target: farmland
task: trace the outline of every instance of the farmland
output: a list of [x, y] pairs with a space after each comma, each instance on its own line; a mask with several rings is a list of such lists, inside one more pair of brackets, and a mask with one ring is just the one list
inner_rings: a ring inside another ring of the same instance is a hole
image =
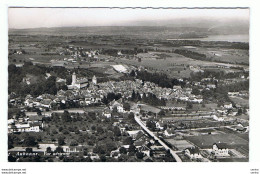
[[221, 134], [217, 135], [211, 135], [197, 136], [185, 137], [185, 139], [186, 139], [194, 144], [199, 147], [203, 149], [208, 148], [212, 148], [212, 145], [217, 142], [229, 143], [228, 144], [229, 148], [244, 147], [242, 148], [248, 149], [248, 141], [239, 137], [234, 134]]

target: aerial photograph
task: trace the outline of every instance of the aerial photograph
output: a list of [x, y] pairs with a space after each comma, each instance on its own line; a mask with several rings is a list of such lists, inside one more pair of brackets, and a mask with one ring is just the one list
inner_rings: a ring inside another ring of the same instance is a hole
[[139, 8], [87, 8], [9, 7], [8, 12], [8, 119], [8, 162], [15, 162], [249, 162], [249, 31], [250, 25], [249, 8]]

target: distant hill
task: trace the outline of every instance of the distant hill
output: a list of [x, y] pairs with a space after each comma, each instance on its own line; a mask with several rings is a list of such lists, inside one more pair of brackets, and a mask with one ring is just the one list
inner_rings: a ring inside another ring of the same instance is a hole
[[[79, 35], [77, 36], [94, 35], [121, 35], [136, 36], [142, 38], [159, 38], [163, 39], [168, 38], [187, 38], [191, 36], [195, 38], [204, 37], [208, 35], [217, 35], [240, 34], [249, 34], [249, 22], [240, 20], [239, 19], [230, 21], [228, 20], [218, 21], [220, 20], [200, 20], [196, 19], [190, 20], [185, 19], [181, 20], [165, 21], [140, 21], [136, 22], [130, 26], [109, 26], [69, 27], [45, 28], [19, 29], [9, 29], [9, 34], [12, 35], [18, 34], [21, 35], [55, 35], [72, 36]], [[141, 26], [142, 23], [145, 26]]]

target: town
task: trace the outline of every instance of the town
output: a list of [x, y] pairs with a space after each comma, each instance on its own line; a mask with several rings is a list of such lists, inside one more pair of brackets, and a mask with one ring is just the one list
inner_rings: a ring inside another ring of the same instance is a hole
[[249, 62], [248, 43], [242, 42], [227, 42], [192, 40], [171, 40], [163, 38], [147, 38], [147, 36], [138, 36], [114, 34], [102, 35], [82, 34], [80, 27], [77, 35], [72, 35], [62, 36], [55, 33], [45, 34], [41, 31], [31, 31], [29, 35], [25, 30], [9, 31], [9, 40], [8, 123], [8, 160], [12, 162], [54, 162], [58, 161], [69, 162], [190, 162], [243, 162], [249, 160]]

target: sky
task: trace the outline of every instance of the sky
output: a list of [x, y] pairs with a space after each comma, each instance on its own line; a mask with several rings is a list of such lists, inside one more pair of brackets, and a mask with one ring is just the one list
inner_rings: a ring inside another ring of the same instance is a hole
[[238, 19], [244, 21], [249, 21], [249, 9], [124, 9], [112, 8], [114, 9], [106, 8], [9, 8], [8, 13], [8, 22], [9, 28], [20, 29], [26, 28], [57, 27], [65, 27], [76, 26], [80, 27], [85, 26], [127, 26], [140, 25], [144, 22], [152, 22], [157, 25], [160, 25], [160, 21], [174, 20], [179, 19], [201, 19], [222, 20], [220, 21], [229, 20], [233, 20]]

